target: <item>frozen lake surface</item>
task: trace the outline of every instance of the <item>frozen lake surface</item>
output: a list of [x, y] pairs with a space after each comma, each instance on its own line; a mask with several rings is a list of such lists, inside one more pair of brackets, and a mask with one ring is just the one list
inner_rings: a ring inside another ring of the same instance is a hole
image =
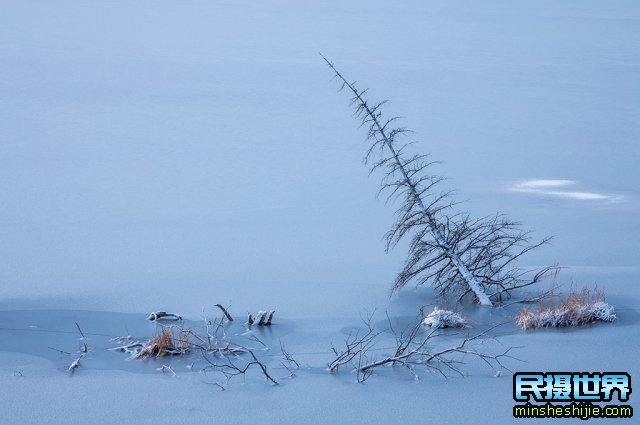
[[[393, 221], [394, 207], [374, 198], [380, 181], [360, 164], [366, 148], [363, 133], [317, 52], [321, 52], [376, 99], [389, 99], [388, 114], [402, 116], [423, 152], [430, 152], [466, 210], [477, 216], [502, 212], [535, 230], [535, 237], [554, 235], [553, 243], [524, 258], [522, 266], [563, 265], [560, 284], [603, 287], [619, 321], [584, 329], [523, 332], [508, 324], [496, 331], [502, 345], [522, 347], [515, 355], [528, 363], [509, 363], [512, 370], [629, 371], [636, 381], [640, 300], [639, 202], [640, 114], [640, 3], [634, 0], [482, 1], [337, 2], [113, 1], [98, 4], [51, 0], [0, 3], [0, 314], [0, 385], [5, 389], [0, 408], [10, 424], [126, 423], [474, 423], [513, 424], [511, 374], [495, 379], [491, 370], [469, 362], [468, 377], [446, 379], [427, 373], [417, 384], [408, 374], [381, 373], [359, 386], [347, 372], [334, 377], [325, 370], [332, 341], [339, 344], [367, 311], [407, 324], [421, 306], [437, 304], [429, 288], [410, 288], [390, 297], [391, 283], [403, 264], [405, 245], [386, 255], [381, 237]], [[240, 314], [270, 307], [278, 310], [272, 334], [262, 335], [275, 352], [280, 339], [305, 364], [297, 377], [272, 388], [256, 375], [221, 392], [177, 361], [175, 379], [156, 370], [157, 364], [127, 361], [125, 356], [107, 351], [110, 336], [154, 333], [153, 325], [143, 320], [151, 310], [177, 311], [195, 324], [219, 302]], [[89, 334], [94, 350], [73, 378], [64, 372], [68, 358], [49, 348], [72, 349], [77, 340], [74, 320]], [[477, 326], [510, 319], [513, 310], [476, 311], [467, 311]]]

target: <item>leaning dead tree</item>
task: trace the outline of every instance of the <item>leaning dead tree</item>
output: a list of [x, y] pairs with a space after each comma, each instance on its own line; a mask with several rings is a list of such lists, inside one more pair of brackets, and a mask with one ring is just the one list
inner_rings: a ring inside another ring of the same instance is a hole
[[386, 101], [374, 102], [368, 101], [367, 90], [359, 90], [353, 82], [349, 82], [328, 59], [321, 55], [341, 85], [341, 89], [351, 93], [355, 115], [368, 130], [367, 140], [372, 143], [365, 157], [365, 164], [369, 166], [371, 173], [380, 170], [383, 174], [380, 192], [386, 192], [389, 200], [400, 199], [400, 206], [397, 211], [397, 220], [385, 237], [387, 250], [391, 249], [406, 237], [410, 237], [409, 252], [404, 267], [395, 280], [394, 291], [413, 281], [418, 285], [430, 283], [443, 295], [454, 293], [459, 295], [459, 301], [470, 294], [477, 303], [490, 306], [495, 302], [500, 302], [515, 289], [534, 284], [543, 278], [554, 267], [546, 267], [536, 272], [526, 271], [516, 266], [516, 261], [526, 253], [548, 242], [549, 238], [534, 242], [530, 237], [530, 232], [522, 231], [519, 223], [510, 220], [502, 215], [473, 219], [467, 214], [454, 212], [455, 203], [450, 192], [440, 192], [437, 185], [444, 179], [430, 171], [434, 163], [427, 154], [410, 154], [407, 149], [410, 144], [401, 140], [409, 130], [394, 125], [398, 117], [384, 118], [382, 108]]

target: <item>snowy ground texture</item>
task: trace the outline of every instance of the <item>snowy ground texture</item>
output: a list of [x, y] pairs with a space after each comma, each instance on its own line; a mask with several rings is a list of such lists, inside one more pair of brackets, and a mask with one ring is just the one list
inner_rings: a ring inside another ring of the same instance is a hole
[[[566, 265], [559, 282], [603, 287], [618, 321], [579, 329], [518, 330], [512, 323], [496, 331], [501, 344], [524, 347], [514, 353], [526, 363], [509, 363], [513, 370], [590, 371], [628, 371], [637, 386], [640, 319], [639, 183], [637, 163], [640, 156], [640, 2], [635, 0], [341, 1], [98, 1], [0, 1], [0, 351], [1, 422], [9, 424], [410, 423], [514, 423], [511, 373], [495, 379], [493, 371], [470, 362], [467, 377], [446, 379], [425, 373], [417, 383], [405, 373], [381, 373], [358, 385], [353, 374], [329, 375], [325, 369], [331, 343], [339, 344], [360, 323], [360, 315], [375, 309], [381, 322], [409, 323], [423, 305], [430, 312], [436, 304], [429, 289], [408, 289], [389, 299], [391, 283], [403, 260], [403, 247], [384, 255], [381, 237], [393, 220], [393, 208], [374, 198], [378, 183], [361, 164], [364, 135], [318, 54], [322, 52], [375, 98], [389, 98], [388, 113], [402, 115], [423, 149], [445, 163], [438, 169], [475, 215], [503, 212], [542, 235], [556, 235], [554, 242], [526, 258], [524, 265]], [[222, 393], [178, 362], [175, 377], [106, 350], [110, 336], [151, 333], [146, 317], [152, 311], [167, 310], [196, 322], [218, 302], [240, 313], [276, 308], [275, 324], [261, 336], [272, 345], [281, 340], [305, 364], [298, 376], [275, 388], [254, 377], [238, 381]], [[66, 375], [67, 358], [47, 346], [63, 349], [78, 343], [74, 321], [81, 323], [93, 350], [74, 376]], [[509, 319], [510, 310], [464, 310], [472, 327]], [[634, 392], [631, 405], [640, 413], [639, 396]]]

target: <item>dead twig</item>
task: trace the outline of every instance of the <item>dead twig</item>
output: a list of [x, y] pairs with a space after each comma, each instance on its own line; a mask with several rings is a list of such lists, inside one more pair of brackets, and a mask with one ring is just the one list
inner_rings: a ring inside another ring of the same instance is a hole
[[68, 368], [68, 372], [72, 375], [79, 366], [80, 368], [80, 363], [84, 356], [84, 353], [82, 354], [72, 362]]
[[[77, 322], [74, 322], [77, 329], [81, 336], [82, 345], [78, 351], [79, 355], [76, 359], [74, 359], [70, 365], [67, 370], [72, 376], [76, 369], [80, 367], [81, 361], [84, 357], [89, 351], [88, 345], [87, 343], [87, 339], [84, 333]], [[70, 354], [63, 351], [59, 350], [49, 347], [49, 348], [62, 353], [66, 354]]]
[[81, 336], [82, 344], [83, 344], [81, 350], [82, 353], [87, 353], [88, 351], [87, 339], [85, 335], [77, 322], [74, 322]]
[[46, 347], [49, 349], [59, 352], [59, 353], [67, 355], [71, 355], [71, 353], [69, 352], [64, 351], [56, 348], [50, 347]]
[[228, 311], [225, 307], [218, 303], [218, 304], [214, 305], [219, 308], [230, 323], [231, 321], [232, 323], [233, 319], [231, 315], [230, 315]]
[[244, 366], [239, 366], [234, 362], [237, 360], [230, 357], [223, 357], [221, 362], [217, 362], [211, 359], [206, 353], [202, 353], [204, 359], [208, 364], [202, 371], [213, 370], [221, 373], [226, 377], [227, 382], [235, 376], [245, 375], [251, 366], [257, 366], [263, 375], [267, 380], [275, 385], [279, 384], [270, 374], [266, 365], [260, 361], [253, 351], [245, 347], [242, 347], [251, 358]]
[[176, 377], [177, 375], [169, 365], [164, 365], [164, 364], [157, 370], [159, 370], [163, 373], [166, 373], [164, 372], [169, 371], [172, 375], [172, 377]]
[[330, 372], [337, 372], [341, 366], [350, 364], [363, 353], [367, 352], [375, 345], [376, 339], [380, 333], [380, 331], [375, 330], [372, 323], [372, 314], [363, 320], [367, 328], [363, 331], [358, 331], [349, 335], [344, 342], [344, 347], [340, 350], [332, 345], [331, 349], [335, 356], [333, 360], [327, 365]]
[[290, 364], [294, 365], [296, 368], [300, 368], [300, 365], [293, 357], [285, 348], [284, 344], [280, 339], [280, 346], [281, 352], [283, 355], [283, 360]]

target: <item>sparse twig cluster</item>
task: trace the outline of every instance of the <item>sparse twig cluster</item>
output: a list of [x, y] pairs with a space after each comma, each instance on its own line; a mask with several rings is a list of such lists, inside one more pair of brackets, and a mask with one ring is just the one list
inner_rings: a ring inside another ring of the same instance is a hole
[[280, 349], [283, 356], [280, 363], [289, 373], [289, 377], [295, 377], [296, 375], [293, 369], [299, 369], [301, 366], [299, 362], [295, 359], [291, 353], [287, 351], [282, 341], [280, 341]]
[[507, 369], [503, 363], [504, 359], [513, 358], [510, 353], [513, 347], [509, 347], [496, 354], [488, 354], [480, 351], [477, 343], [490, 337], [489, 332], [495, 328], [472, 335], [467, 335], [456, 345], [443, 349], [435, 349], [435, 338], [442, 336], [437, 326], [426, 331], [423, 325], [423, 317], [419, 318], [414, 325], [399, 333], [390, 328], [396, 339], [395, 348], [392, 353], [384, 354], [375, 359], [379, 337], [383, 332], [374, 328], [370, 316], [364, 320], [365, 330], [360, 334], [356, 333], [349, 336], [344, 342], [344, 346], [340, 349], [332, 347], [335, 357], [328, 365], [329, 371], [338, 372], [341, 366], [348, 366], [356, 375], [357, 382], [364, 382], [373, 374], [374, 370], [387, 366], [399, 366], [410, 372], [414, 378], [418, 379], [418, 368], [423, 367], [429, 370], [435, 371], [445, 377], [451, 372], [463, 376], [464, 373], [460, 367], [461, 360], [455, 355], [469, 355], [481, 360], [494, 370]]
[[328, 364], [328, 371], [337, 373], [342, 366], [347, 366], [356, 372], [358, 382], [363, 382], [371, 375], [370, 371], [362, 369], [362, 366], [367, 363], [370, 352], [375, 346], [382, 331], [375, 329], [372, 323], [372, 315], [362, 319], [366, 326], [363, 331], [357, 331], [351, 334], [344, 342], [344, 346], [340, 348], [333, 346], [331, 348], [335, 358]]
[[[80, 347], [77, 352], [77, 357], [72, 361], [67, 370], [71, 375], [81, 366], [81, 362], [89, 351], [89, 349], [86, 336], [82, 330], [77, 322], [74, 323], [81, 337], [80, 340], [81, 342]], [[62, 354], [71, 355], [71, 353], [49, 347], [51, 349], [59, 352]]]
[[[185, 327], [185, 323], [180, 315], [162, 311], [150, 313], [148, 319], [157, 323], [159, 330], [155, 336], [145, 342], [136, 340], [129, 336], [115, 338], [111, 341], [119, 345], [110, 350], [129, 353], [132, 358], [140, 359], [159, 358], [167, 356], [196, 356], [191, 366], [192, 370], [197, 360], [204, 362], [204, 366], [198, 370], [204, 373], [217, 372], [223, 377], [223, 381], [214, 383], [223, 390], [232, 377], [244, 375], [251, 369], [256, 369], [270, 383], [279, 384], [265, 362], [256, 353], [261, 350], [269, 350], [269, 347], [249, 330], [252, 325], [263, 326], [271, 326], [275, 311], [261, 311], [253, 318], [249, 313], [249, 319], [246, 324], [247, 328], [244, 337], [247, 341], [259, 344], [261, 348], [253, 348], [246, 344], [233, 341], [228, 334], [228, 328], [234, 320], [228, 309], [220, 304], [215, 305], [221, 312], [223, 317], [212, 319], [204, 317], [203, 332]], [[284, 359], [281, 363], [293, 376], [291, 369], [299, 367], [297, 362], [281, 343]], [[170, 365], [163, 364], [158, 370], [176, 375]], [[179, 324], [165, 324], [166, 319], [179, 321]]]
[[[279, 384], [270, 373], [267, 367], [263, 361], [259, 360], [253, 350], [242, 347], [250, 358], [248, 360], [242, 359], [237, 355], [229, 356], [228, 355], [215, 357], [208, 355], [203, 351], [203, 358], [207, 364], [202, 370], [205, 372], [213, 370], [222, 374], [225, 378], [225, 384], [231, 379], [237, 376], [246, 374], [252, 366], [256, 366], [257, 368], [268, 381], [275, 385]], [[223, 388], [224, 384], [220, 384]]]

